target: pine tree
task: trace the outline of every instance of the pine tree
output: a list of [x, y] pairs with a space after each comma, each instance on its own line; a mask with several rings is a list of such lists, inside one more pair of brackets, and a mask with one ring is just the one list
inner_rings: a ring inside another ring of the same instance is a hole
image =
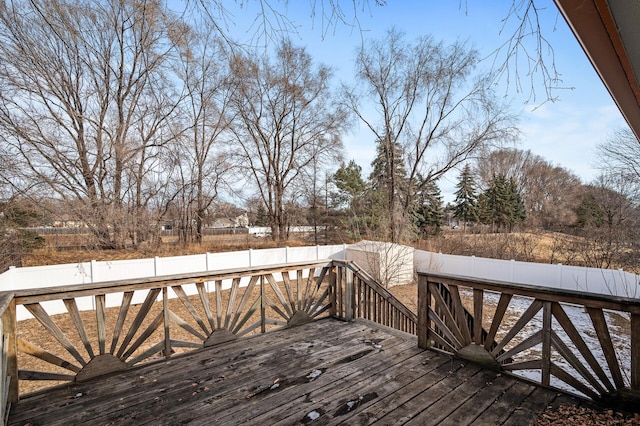
[[490, 183], [489, 188], [484, 192], [480, 198], [480, 203], [481, 217], [483, 222], [492, 224], [492, 231], [500, 231], [500, 229], [511, 231], [514, 224], [520, 223], [526, 219], [526, 213], [525, 206], [514, 179], [509, 179], [503, 174], [499, 174], [494, 176]]
[[407, 173], [404, 166], [404, 159], [402, 148], [398, 143], [382, 140], [377, 140], [376, 156], [371, 164], [373, 169], [370, 178], [372, 190], [383, 193], [386, 197], [386, 220], [389, 225], [390, 237], [391, 241], [398, 242], [401, 238], [402, 231], [405, 227], [405, 219], [402, 203], [403, 196], [406, 197], [406, 192], [408, 188], [407, 181]]
[[463, 223], [463, 229], [466, 230], [466, 226], [469, 222], [474, 223], [479, 221], [479, 215], [478, 198], [475, 191], [476, 191], [474, 179], [470, 166], [467, 163], [460, 175], [458, 184], [456, 185], [457, 191], [455, 192], [454, 211], [454, 217]]
[[421, 177], [419, 177], [419, 186], [421, 189], [417, 195], [418, 202], [414, 212], [415, 224], [419, 231], [424, 234], [438, 234], [441, 230], [444, 220], [444, 215], [443, 200], [440, 189], [435, 181], [430, 180], [426, 181]]
[[576, 210], [577, 220], [575, 225], [579, 228], [593, 227], [600, 228], [605, 223], [605, 215], [596, 198], [592, 193], [587, 193], [582, 196], [581, 201]]
[[348, 205], [353, 208], [354, 201], [365, 192], [366, 184], [361, 174], [362, 168], [353, 160], [351, 160], [346, 166], [343, 162], [333, 176], [333, 181], [338, 190], [338, 193], [333, 195], [337, 203], [343, 205]]
[[511, 231], [513, 225], [523, 222], [526, 218], [526, 210], [524, 202], [516, 183], [514, 178], [512, 176], [508, 183], [509, 202], [511, 211], [510, 219], [508, 224], [509, 226], [509, 230]]
[[512, 214], [511, 200], [511, 196], [506, 175], [501, 174], [496, 176], [493, 182], [492, 188], [490, 188], [490, 204], [493, 217], [493, 222], [496, 224], [498, 232], [502, 227], [506, 227], [510, 223]]

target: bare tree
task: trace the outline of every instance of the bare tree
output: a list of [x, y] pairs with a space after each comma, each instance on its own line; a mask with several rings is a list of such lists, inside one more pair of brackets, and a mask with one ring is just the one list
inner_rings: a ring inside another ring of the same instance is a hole
[[577, 228], [581, 237], [574, 249], [579, 252], [586, 266], [599, 268], [624, 267], [637, 268], [637, 256], [638, 226], [640, 219], [638, 208], [629, 196], [633, 184], [624, 176], [615, 173], [599, 175], [593, 184], [585, 187], [582, 202], [578, 208], [578, 217]]
[[217, 37], [214, 29], [205, 21], [200, 24], [200, 29], [182, 52], [178, 77], [183, 85], [184, 98], [180, 110], [180, 123], [184, 125], [180, 132], [180, 152], [176, 159], [177, 164], [182, 168], [183, 186], [178, 189], [183, 193], [181, 197], [187, 204], [186, 208], [194, 212], [188, 216], [193, 216], [195, 223], [194, 237], [197, 242], [202, 242], [204, 222], [208, 210], [217, 198], [220, 185], [230, 166], [225, 150], [224, 137], [229, 128], [231, 118], [227, 112], [232, 91], [223, 42]]
[[[507, 91], [513, 86], [518, 93], [528, 92], [528, 101], [537, 102], [537, 87], [543, 87], [544, 91], [543, 102], [558, 100], [557, 91], [571, 88], [563, 85], [561, 75], [556, 67], [554, 47], [548, 39], [547, 34], [555, 30], [555, 26], [560, 16], [558, 11], [548, 7], [537, 0], [515, 0], [507, 3], [509, 8], [500, 28], [500, 34], [505, 36], [505, 41], [495, 49], [491, 56], [494, 62], [494, 68], [496, 76], [506, 81]], [[548, 29], [544, 21], [551, 22]], [[555, 15], [555, 19], [551, 19], [550, 15]], [[541, 15], [547, 15], [545, 20]]]
[[304, 178], [311, 173], [315, 161], [324, 161], [338, 156], [341, 151], [340, 136], [347, 123], [347, 113], [333, 102], [329, 84], [332, 72], [322, 64], [314, 68], [310, 55], [302, 48], [295, 47], [288, 41], [283, 41], [277, 50], [275, 59], [264, 58], [258, 61], [247, 55], [236, 55], [231, 62], [236, 90], [233, 96], [233, 111], [237, 118], [237, 125], [233, 128], [238, 148], [238, 159], [263, 202], [271, 223], [272, 237], [275, 241], [286, 239], [287, 212], [286, 205], [305, 183]]
[[613, 173], [623, 177], [631, 184], [630, 195], [633, 199], [640, 201], [640, 142], [635, 136], [629, 128], [617, 129], [607, 140], [597, 145], [597, 154], [600, 168], [605, 172], [609, 174]]
[[[491, 61], [495, 79], [506, 82], [506, 91], [528, 94], [528, 101], [535, 102], [557, 101], [559, 91], [572, 88], [564, 85], [560, 73], [556, 67], [554, 47], [548, 36], [562, 19], [557, 9], [539, 0], [514, 0], [504, 3], [504, 17], [494, 25], [503, 41], [484, 59]], [[359, 32], [364, 39], [367, 29], [361, 22], [363, 16], [384, 15], [387, 0], [315, 0], [308, 3], [308, 9], [312, 24], [318, 27], [323, 39], [340, 26]], [[244, 9], [242, 13], [253, 13], [254, 19], [247, 32], [253, 45], [265, 46], [284, 37], [289, 37], [298, 33], [298, 25], [287, 16], [290, 0], [263, 0], [243, 1], [235, 0]], [[186, 2], [186, 8], [211, 19], [223, 38], [232, 45], [237, 45], [228, 34], [228, 28], [233, 25], [234, 19], [222, 0], [191, 0]], [[458, 9], [472, 18], [475, 12], [471, 10], [468, 0], [457, 2]], [[483, 7], [482, 2], [471, 2], [472, 6]], [[541, 88], [544, 96], [538, 96]], [[452, 2], [450, 7], [455, 7], [456, 2]], [[411, 4], [406, 4], [406, 8], [411, 8]]]
[[[514, 137], [513, 119], [493, 94], [491, 87], [491, 76], [486, 74], [474, 75], [478, 61], [477, 53], [459, 42], [448, 47], [425, 36], [412, 43], [407, 42], [401, 32], [392, 28], [384, 40], [369, 41], [356, 57], [356, 74], [359, 84], [345, 91], [345, 103], [366, 125], [386, 153], [394, 153], [400, 146], [402, 155], [393, 155], [386, 159], [387, 170], [397, 170], [397, 163], [403, 161], [406, 172], [405, 190], [400, 192], [400, 182], [395, 182], [394, 173], [388, 172], [388, 213], [390, 222], [397, 225], [392, 229], [391, 238], [394, 243], [405, 237], [416, 182], [421, 175], [424, 182], [434, 181], [467, 159], [483, 147], [502, 144]], [[375, 113], [371, 114], [362, 105], [362, 99], [369, 99], [376, 103]]]
[[0, 127], [12, 149], [20, 156], [28, 179], [41, 181], [62, 199], [82, 201], [83, 207], [75, 213], [91, 227], [103, 246], [113, 247], [124, 245], [127, 201], [133, 201], [135, 215], [143, 208], [142, 195], [143, 173], [166, 141], [161, 134], [176, 105], [165, 86], [168, 80], [166, 63], [176, 44], [182, 41], [184, 27], [176, 24], [172, 16], [165, 13], [160, 2], [112, 1], [49, 2], [35, 1], [4, 3], [0, 10], [0, 54], [4, 59], [0, 72], [3, 90], [0, 96]]

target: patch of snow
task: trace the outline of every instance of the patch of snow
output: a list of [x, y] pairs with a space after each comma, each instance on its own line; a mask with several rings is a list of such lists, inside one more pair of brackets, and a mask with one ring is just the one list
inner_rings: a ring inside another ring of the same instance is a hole
[[307, 416], [309, 419], [314, 420], [318, 419], [321, 415], [320, 413], [314, 410], [308, 413]]
[[317, 369], [314, 370], [305, 377], [312, 380], [318, 377], [322, 374], [322, 371]]
[[349, 411], [359, 404], [360, 401], [364, 399], [363, 398], [361, 395], [357, 400], [354, 400], [348, 401], [346, 405], [347, 405]]

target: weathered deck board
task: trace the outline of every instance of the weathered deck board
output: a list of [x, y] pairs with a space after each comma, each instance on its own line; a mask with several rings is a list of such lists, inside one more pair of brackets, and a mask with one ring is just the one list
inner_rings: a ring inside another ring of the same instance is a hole
[[[267, 339], [254, 339], [239, 340], [203, 351], [199, 351], [174, 360], [152, 364], [130, 372], [113, 376], [98, 382], [94, 381], [65, 387], [64, 398], [51, 398], [51, 393], [44, 393], [24, 400], [19, 403], [20, 412], [28, 410], [28, 406], [38, 406], [52, 414], [60, 410], [67, 419], [77, 414], [78, 420], [93, 419], [120, 411], [120, 407], [130, 410], [140, 403], [145, 404], [167, 394], [186, 392], [192, 393], [192, 384], [207, 380], [215, 382], [217, 391], [225, 381], [235, 387], [235, 381], [227, 380], [228, 373], [238, 370], [256, 374], [259, 365], [277, 354], [277, 359], [284, 365], [300, 353], [301, 348], [308, 347], [320, 351], [327, 348], [339, 350], [336, 340], [340, 343], [351, 342], [352, 335], [359, 335], [368, 329], [365, 325], [344, 328], [345, 323], [333, 321], [331, 322], [319, 322], [320, 327], [310, 330], [297, 327], [287, 330], [287, 338], [275, 340]], [[82, 393], [82, 398], [67, 399]], [[106, 411], [101, 410], [103, 405], [112, 407]], [[119, 402], [126, 399], [126, 405]], [[176, 400], [185, 395], [177, 395]], [[16, 415], [16, 419], [25, 418]]]
[[[532, 422], [548, 403], [552, 403], [557, 394], [437, 353], [418, 349], [415, 338], [366, 321], [347, 323], [326, 319], [285, 330], [229, 342], [166, 361], [155, 362], [129, 371], [70, 385], [27, 397], [11, 409], [9, 420], [11, 425], [142, 424], [341, 424], [472, 424], [526, 424]], [[314, 371], [317, 376], [311, 380], [310, 375]]]

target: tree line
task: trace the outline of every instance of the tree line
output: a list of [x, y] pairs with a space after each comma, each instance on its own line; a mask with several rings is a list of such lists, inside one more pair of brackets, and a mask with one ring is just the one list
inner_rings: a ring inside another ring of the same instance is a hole
[[[444, 228], [460, 228], [453, 233], [461, 237], [465, 234], [503, 234], [505, 238], [496, 236], [495, 241], [500, 244], [509, 244], [506, 235], [515, 230], [520, 232], [511, 239], [523, 239], [515, 244], [522, 253], [494, 251], [492, 247], [476, 247], [468, 254], [467, 247], [473, 240], [458, 238], [452, 243], [436, 238], [429, 248], [452, 253], [526, 260], [540, 260], [531, 254], [534, 243], [526, 235], [543, 231], [553, 237], [545, 251], [550, 254], [548, 261], [602, 268], [621, 267], [636, 272], [640, 253], [640, 176], [637, 172], [640, 145], [629, 129], [615, 131], [609, 139], [599, 144], [597, 159], [601, 172], [594, 181], [586, 184], [571, 172], [528, 151], [512, 148], [496, 149], [466, 163], [459, 172], [451, 202], [445, 204], [437, 180], [415, 186], [422, 188], [412, 196], [411, 210], [404, 228], [411, 231], [407, 240], [415, 245], [421, 240], [439, 235]], [[367, 177], [362, 176], [362, 167], [353, 161], [343, 164], [334, 175], [337, 203], [342, 205], [340, 225], [355, 238], [384, 238], [388, 236], [387, 193], [390, 189], [378, 182], [377, 167], [383, 155], [380, 151], [372, 163], [372, 173]], [[396, 181], [404, 182], [407, 174], [402, 167], [396, 170]], [[406, 190], [409, 185], [403, 184], [396, 190]]]
[[[400, 243], [439, 233], [449, 216], [465, 231], [482, 229], [508, 233], [519, 225], [603, 236], [591, 255], [604, 265], [613, 261], [603, 253], [614, 249], [631, 253], [629, 239], [635, 231], [638, 173], [635, 137], [622, 130], [601, 146], [602, 177], [586, 186], [574, 174], [531, 153], [511, 148], [518, 137], [517, 121], [502, 98], [494, 94], [495, 75], [479, 69], [479, 53], [464, 42], [446, 44], [428, 35], [412, 40], [393, 27], [380, 39], [365, 39], [353, 59], [353, 83], [338, 85], [330, 68], [314, 61], [310, 52], [285, 37], [276, 37], [273, 50], [236, 43], [222, 27], [220, 2], [187, 2], [177, 11], [171, 2], [130, 0], [20, 1], [4, 2], [0, 7], [0, 179], [3, 231], [43, 220], [42, 209], [60, 211], [87, 225], [99, 247], [116, 248], [154, 242], [162, 221], [175, 223], [182, 241], [201, 241], [206, 220], [232, 202], [249, 212], [253, 223], [271, 227], [275, 242], [286, 240], [289, 225], [305, 223], [343, 232], [341, 238], [376, 238]], [[375, 155], [368, 178], [354, 161], [344, 162], [343, 139], [356, 124], [368, 129]], [[443, 205], [438, 182], [456, 172], [460, 173], [454, 204]]]
[[[85, 223], [102, 248], [133, 246], [152, 239], [160, 221], [170, 217], [177, 222], [183, 241], [200, 241], [206, 217], [211, 216], [216, 204], [227, 199], [242, 200], [262, 211], [275, 241], [284, 240], [294, 212], [311, 204], [317, 212], [323, 190], [326, 206], [328, 178], [343, 155], [342, 138], [358, 120], [369, 128], [380, 152], [378, 184], [390, 188], [385, 202], [391, 240], [399, 241], [408, 235], [404, 220], [412, 213], [413, 197], [476, 151], [506, 142], [515, 132], [513, 118], [492, 91], [489, 75], [477, 71], [478, 53], [461, 42], [447, 45], [427, 36], [411, 42], [399, 31], [391, 28], [383, 39], [366, 41], [354, 59], [356, 84], [340, 87], [332, 81], [332, 69], [314, 62], [310, 53], [285, 38], [278, 40], [273, 52], [234, 44], [198, 2], [188, 2], [182, 11], [174, 11], [163, 1], [116, 0], [86, 1], [12, 1], [0, 6], [0, 86], [0, 147], [4, 160], [1, 170], [3, 198], [22, 197], [53, 200], [76, 219]], [[405, 167], [407, 178], [397, 182], [394, 168]], [[373, 101], [373, 112], [365, 105]]]
[[286, 204], [304, 193], [315, 171], [341, 155], [341, 136], [348, 126], [348, 116], [336, 100], [330, 81], [333, 73], [326, 65], [315, 64], [307, 51], [283, 38], [273, 54], [242, 48], [226, 39], [214, 22], [194, 3], [187, 3], [184, 10], [175, 12], [163, 1], [87, 1], [6, 1], [0, 8], [0, 54], [4, 60], [0, 72], [0, 142], [4, 160], [1, 168], [3, 198], [25, 197], [53, 199], [68, 214], [87, 225], [101, 247], [114, 248], [149, 241], [163, 218], [176, 219], [183, 240], [201, 240], [204, 222], [221, 193], [256, 197], [268, 213], [275, 240], [281, 240], [286, 223]]

